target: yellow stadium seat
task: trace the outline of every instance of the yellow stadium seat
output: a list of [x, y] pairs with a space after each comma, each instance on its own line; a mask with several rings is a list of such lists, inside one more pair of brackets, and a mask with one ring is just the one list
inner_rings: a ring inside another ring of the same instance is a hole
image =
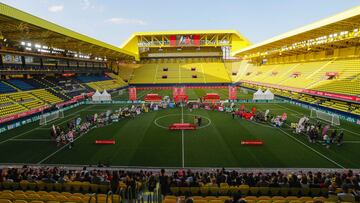
[[193, 200], [193, 203], [208, 203], [208, 201], [206, 200]]
[[209, 187], [207, 186], [204, 186], [200, 187], [200, 193], [203, 195], [208, 195], [209, 191]]
[[220, 199], [214, 196], [207, 196], [202, 199], [208, 201], [214, 200], [218, 200]]
[[20, 183], [20, 188], [23, 190], [27, 190], [28, 188], [29, 181], [23, 180], [21, 181], [20, 181], [19, 185]]
[[165, 199], [177, 199], [177, 197], [173, 195], [169, 195], [165, 196]]
[[190, 187], [190, 190], [192, 195], [196, 195], [200, 194], [200, 187]]
[[255, 196], [246, 196], [244, 199], [247, 201], [251, 200], [256, 201], [257, 201], [257, 197]]
[[165, 199], [164, 198], [163, 203], [176, 203], [176, 200], [174, 199]]
[[304, 196], [303, 197], [299, 197], [299, 200], [305, 202], [313, 200], [312, 199], [312, 197]]
[[14, 195], [10, 193], [3, 193], [0, 195], [0, 199], [14, 199]]
[[268, 196], [261, 196], [256, 199], [260, 200], [272, 200], [272, 198]]
[[288, 201], [298, 200], [298, 197], [296, 196], [288, 196], [284, 198]]
[[272, 203], [272, 201], [270, 200], [258, 200], [257, 203]]
[[179, 192], [179, 187], [170, 187], [170, 192], [175, 195], [177, 195]]
[[293, 200], [289, 201], [289, 203], [303, 203], [303, 201], [297, 200]]
[[27, 199], [27, 195], [23, 194], [14, 194], [14, 199], [25, 200]]
[[29, 203], [25, 200], [21, 200], [17, 199], [18, 200], [14, 200], [13, 203]]
[[273, 200], [272, 203], [287, 203], [287, 201], [285, 200]]
[[0, 203], [12, 203], [12, 201], [8, 199], [2, 199], [0, 196]]
[[83, 193], [88, 193], [90, 189], [90, 182], [82, 182], [81, 189]]
[[45, 190], [45, 183], [42, 181], [38, 181], [37, 180], [36, 185], [38, 189], [38, 190], [43, 191]]
[[249, 193], [249, 188], [251, 188], [247, 185], [241, 185], [237, 188], [240, 190], [241, 194], [246, 195]]
[[286, 199], [282, 196], [273, 196], [272, 199], [274, 201], [279, 200], [283, 200]]
[[201, 196], [192, 196], [191, 198], [194, 200], [202, 200], [205, 199]]
[[210, 200], [209, 203], [224, 203], [224, 200]]

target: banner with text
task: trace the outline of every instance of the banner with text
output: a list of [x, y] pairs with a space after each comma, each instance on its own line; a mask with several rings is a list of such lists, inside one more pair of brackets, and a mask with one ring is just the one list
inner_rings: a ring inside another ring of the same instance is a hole
[[237, 98], [237, 86], [230, 86], [228, 87], [229, 93], [229, 98], [228, 96], [229, 100], [236, 100]]

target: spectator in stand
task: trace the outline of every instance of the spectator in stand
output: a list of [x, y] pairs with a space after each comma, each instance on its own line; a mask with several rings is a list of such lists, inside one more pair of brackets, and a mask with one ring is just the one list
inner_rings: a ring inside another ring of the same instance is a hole
[[350, 194], [349, 189], [347, 185], [344, 185], [342, 188], [343, 191], [342, 192], [337, 194], [338, 196], [340, 201], [343, 202], [355, 202], [355, 197], [351, 192]]
[[167, 194], [168, 188], [168, 177], [165, 173], [165, 170], [163, 169], [162, 168], [160, 173], [159, 180], [159, 181], [161, 189], [162, 196], [163, 194], [164, 196]]

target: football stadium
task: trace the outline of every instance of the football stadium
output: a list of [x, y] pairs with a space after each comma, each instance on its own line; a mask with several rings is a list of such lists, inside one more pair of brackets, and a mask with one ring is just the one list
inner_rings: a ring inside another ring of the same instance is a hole
[[134, 32], [120, 47], [87, 36], [0, 2], [0, 203], [110, 203], [115, 202], [182, 203], [316, 203], [359, 202], [360, 194], [360, 7], [356, 7], [257, 43], [250, 42], [251, 36], [245, 36], [236, 30], [187, 30]]

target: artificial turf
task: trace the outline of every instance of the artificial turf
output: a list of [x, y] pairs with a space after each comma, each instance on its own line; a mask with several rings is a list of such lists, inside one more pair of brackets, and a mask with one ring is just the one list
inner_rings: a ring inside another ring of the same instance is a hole
[[[188, 109], [174, 108], [145, 113], [133, 119], [126, 118], [105, 127], [94, 129], [76, 140], [72, 149], [64, 148], [60, 150], [56, 146], [55, 142], [50, 140], [50, 131], [51, 123], [40, 127], [37, 122], [3, 133], [0, 137], [0, 163], [28, 163], [86, 165], [95, 165], [100, 162], [112, 166], [151, 167], [250, 167], [273, 168], [360, 168], [359, 150], [360, 142], [359, 126], [343, 121], [340, 127], [345, 129], [345, 143], [340, 147], [333, 145], [329, 150], [319, 143], [313, 144], [308, 142], [305, 136], [293, 134], [291, 129], [287, 128], [278, 129], [267, 124], [257, 123], [241, 119], [232, 119], [231, 115], [224, 112], [209, 111], [201, 109], [190, 111]], [[256, 104], [248, 103], [245, 107], [249, 109], [255, 105], [260, 112], [269, 109], [274, 114], [280, 115], [286, 111], [288, 115], [288, 123], [298, 121], [299, 117], [305, 114], [309, 115], [309, 111], [300, 107], [286, 103], [277, 104], [261, 103]], [[69, 120], [99, 112], [104, 112], [109, 109], [118, 109], [120, 105], [101, 104], [103, 105], [83, 105], [65, 112], [65, 118], [52, 122], [57, 125], [65, 125]], [[192, 122], [194, 114], [203, 117], [203, 128], [193, 131], [170, 131], [163, 128], [172, 123], [181, 121], [182, 115], [185, 122]], [[240, 144], [243, 139], [260, 139], [264, 141], [264, 146], [245, 146]], [[116, 139], [116, 145], [94, 145], [96, 139]], [[193, 91], [194, 95], [202, 94], [202, 92]]]

